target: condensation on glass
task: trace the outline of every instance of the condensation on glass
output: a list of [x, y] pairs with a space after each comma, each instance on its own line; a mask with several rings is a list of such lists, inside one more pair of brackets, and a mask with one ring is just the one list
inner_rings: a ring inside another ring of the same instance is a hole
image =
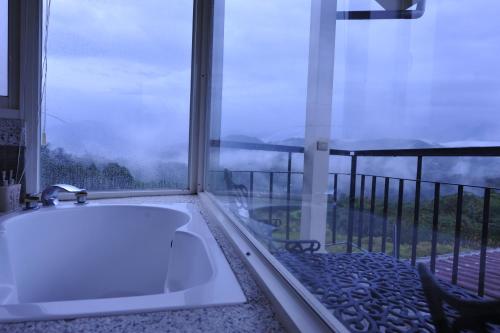
[[42, 115], [41, 186], [56, 183], [68, 183], [91, 190], [188, 189], [188, 155], [193, 2], [189, 1], [117, 1], [52, 1], [48, 21], [47, 68], [46, 91]]
[[8, 0], [0, 0], [0, 96], [8, 96]]

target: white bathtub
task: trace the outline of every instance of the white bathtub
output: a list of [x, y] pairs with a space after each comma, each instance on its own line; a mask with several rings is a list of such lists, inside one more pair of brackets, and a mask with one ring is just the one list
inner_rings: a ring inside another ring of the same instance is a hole
[[13, 214], [0, 219], [0, 322], [51, 319], [196, 307], [203, 306], [241, 303], [246, 301], [239, 285], [218, 245], [194, 206], [182, 204], [160, 206], [142, 205], [108, 205], [91, 204], [84, 206], [69, 205], [47, 208], [41, 208], [37, 211]]

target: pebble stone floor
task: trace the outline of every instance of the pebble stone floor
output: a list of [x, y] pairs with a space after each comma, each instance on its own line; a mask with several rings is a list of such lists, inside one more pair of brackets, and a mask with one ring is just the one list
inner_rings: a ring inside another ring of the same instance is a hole
[[[111, 333], [162, 332], [285, 332], [270, 304], [270, 303], [257, 284], [235, 250], [218, 225], [206, 219], [207, 223], [215, 238], [221, 247], [233, 270], [248, 300], [245, 304], [156, 312], [73, 319], [69, 320], [43, 321], [6, 324], [0, 324], [0, 333], [23, 333], [27, 332], [46, 333], [103, 332]], [[95, 200], [96, 202], [109, 203], [130, 203], [134, 204], [145, 203], [159, 204], [187, 202], [199, 206], [203, 216], [206, 216], [200, 206], [197, 196], [183, 196], [150, 197], [115, 199]]]

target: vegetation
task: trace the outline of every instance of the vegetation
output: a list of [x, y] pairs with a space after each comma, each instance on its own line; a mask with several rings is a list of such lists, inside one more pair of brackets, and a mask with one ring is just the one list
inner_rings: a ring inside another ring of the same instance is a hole
[[53, 184], [60, 183], [66, 183], [91, 190], [154, 189], [179, 189], [187, 188], [187, 177], [188, 169], [186, 164], [175, 162], [165, 162], [157, 166], [157, 170], [155, 179], [151, 181], [143, 181], [135, 177], [128, 168], [115, 161], [103, 162], [90, 157], [77, 157], [66, 152], [61, 148], [52, 149], [49, 145], [41, 147], [41, 177], [42, 187]]
[[[373, 216], [369, 211], [369, 207], [365, 207], [364, 212], [359, 211], [359, 197], [354, 210], [353, 241], [357, 245], [360, 238], [361, 248], [368, 249], [370, 223], [373, 223], [373, 251], [381, 251], [384, 223], [386, 227], [386, 252], [393, 253], [393, 232], [397, 214], [397, 207], [392, 201], [388, 208], [387, 220], [383, 216], [383, 206], [381, 198], [377, 198], [377, 202]], [[480, 249], [483, 214], [483, 197], [477, 194], [465, 192], [463, 202], [460, 247], [462, 252]], [[440, 204], [437, 235], [437, 254], [453, 253], [455, 235], [457, 194], [452, 194], [440, 197]], [[344, 245], [330, 246], [329, 250], [333, 252], [345, 251], [345, 243], [347, 238], [348, 214], [348, 200], [347, 196], [341, 196], [335, 206], [332, 202], [328, 206], [326, 243], [333, 243], [332, 231], [334, 206], [336, 213], [336, 236], [335, 241]], [[423, 200], [420, 204], [418, 228], [418, 242], [416, 250], [417, 257], [431, 256], [431, 247], [434, 200]], [[410, 258], [412, 249], [414, 214], [414, 203], [409, 201], [403, 204], [401, 227], [400, 254], [401, 258]], [[500, 247], [500, 193], [492, 192], [490, 204], [490, 217], [488, 237], [488, 247]], [[290, 210], [290, 239], [300, 239], [300, 209], [297, 205]], [[274, 208], [272, 218], [282, 220], [282, 226], [274, 232], [274, 237], [284, 239], [286, 235], [286, 210]], [[269, 212], [265, 206], [265, 199], [259, 198], [261, 209], [256, 209], [254, 213], [256, 218], [264, 221], [268, 219]], [[365, 198], [365, 202], [369, 202], [369, 198]]]

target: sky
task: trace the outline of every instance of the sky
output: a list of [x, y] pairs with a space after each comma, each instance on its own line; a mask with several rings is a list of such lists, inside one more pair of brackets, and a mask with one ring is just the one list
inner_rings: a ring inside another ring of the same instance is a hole
[[[50, 144], [80, 155], [93, 154], [105, 159], [132, 160], [152, 166], [158, 158], [187, 162], [189, 117], [192, 4], [186, 0], [84, 0], [52, 0], [48, 39], [47, 104], [47, 139]], [[433, 144], [500, 145], [500, 25], [497, 20], [500, 2], [493, 0], [478, 0], [473, 3], [463, 0], [428, 0], [425, 15], [417, 20], [365, 21], [337, 21], [331, 138], [337, 140], [388, 142], [396, 146], [405, 140], [423, 140]], [[275, 142], [304, 135], [309, 45], [310, 3], [304, 0], [283, 0], [261, 1], [225, 0], [221, 136], [244, 135]], [[364, 0], [368, 8], [379, 8], [370, 0]], [[351, 6], [343, 0], [343, 6]]]
[[[497, 1], [481, 0], [474, 3], [473, 9], [468, 1], [427, 1], [427, 10], [423, 17], [417, 20], [361, 21], [337, 21], [333, 108], [331, 137], [336, 139], [369, 140], [388, 138], [401, 139], [418, 139], [436, 143], [455, 141], [500, 141], [500, 65], [497, 60], [500, 49], [500, 26], [496, 18], [500, 5]], [[284, 138], [291, 135], [303, 136], [307, 87], [309, 8], [306, 1], [273, 1], [257, 7], [253, 2], [226, 1], [226, 44], [224, 64], [225, 68], [223, 106], [223, 133], [244, 133], [270, 139]], [[472, 14], [474, 8], [481, 9], [480, 14]], [[259, 127], [250, 125], [260, 121]]]
[[173, 1], [153, 0], [141, 1], [95, 0], [78, 1], [74, 0], [53, 0], [49, 18], [47, 85], [47, 120], [46, 124], [47, 140], [53, 147], [61, 147], [78, 155], [93, 155], [105, 160], [117, 160], [127, 165], [132, 160], [137, 163], [135, 173], [147, 166], [150, 170], [158, 160], [166, 158], [172, 161], [187, 161], [189, 118], [192, 4], [185, 0]]

